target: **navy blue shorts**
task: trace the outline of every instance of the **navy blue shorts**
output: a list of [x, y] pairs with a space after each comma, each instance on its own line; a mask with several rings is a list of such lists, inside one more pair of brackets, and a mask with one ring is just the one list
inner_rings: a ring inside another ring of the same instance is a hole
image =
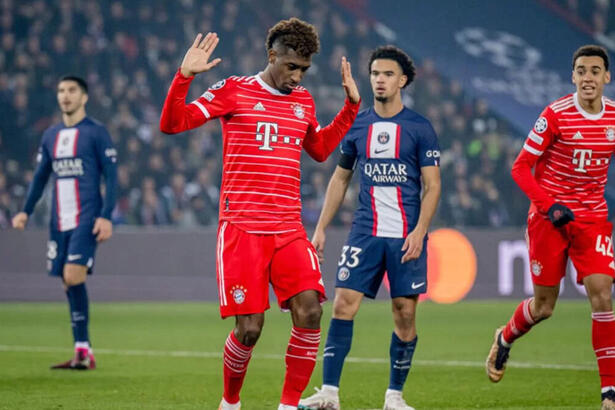
[[386, 270], [390, 285], [390, 294], [392, 298], [427, 293], [427, 237], [424, 242], [423, 250], [419, 258], [402, 264], [401, 259], [404, 253], [401, 249], [406, 238], [387, 238], [361, 234], [355, 234], [351, 232], [338, 262], [338, 268], [336, 280], [336, 287], [353, 289], [362, 293], [369, 298], [375, 298]]
[[91, 274], [94, 264], [95, 253], [97, 244], [95, 235], [92, 234], [93, 224], [81, 224], [74, 229], [63, 232], [53, 229], [50, 230], [50, 238], [48, 242], [47, 253], [47, 270], [50, 275], [62, 277], [64, 265], [69, 263], [87, 266], [88, 270], [88, 274]]

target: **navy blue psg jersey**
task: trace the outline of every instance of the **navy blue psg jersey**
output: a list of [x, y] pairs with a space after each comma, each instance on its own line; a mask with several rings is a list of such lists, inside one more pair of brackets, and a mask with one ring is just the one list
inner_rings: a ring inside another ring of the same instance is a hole
[[[51, 228], [61, 231], [67, 231], [75, 228], [81, 223], [92, 224], [97, 217], [111, 218], [111, 213], [115, 205], [115, 194], [117, 182], [117, 155], [109, 135], [104, 126], [86, 116], [81, 122], [68, 128], [62, 122], [50, 127], [43, 134], [37, 159], [38, 163], [23, 211], [31, 215], [49, 177], [53, 173], [53, 199], [52, 203]], [[101, 176], [105, 178], [106, 194], [104, 204], [101, 195]]]
[[354, 170], [360, 173], [360, 182], [359, 205], [355, 213], [352, 229], [353, 233], [362, 233], [380, 237], [403, 238], [415, 227], [419, 217], [421, 197], [421, 168], [428, 166], [439, 166], [440, 150], [435, 132], [429, 121], [413, 111], [407, 108], [391, 118], [383, 118], [377, 115], [372, 107], [359, 113], [353, 125], [341, 143], [341, 150], [344, 157], [343, 163], [353, 163], [348, 159], [354, 159]]

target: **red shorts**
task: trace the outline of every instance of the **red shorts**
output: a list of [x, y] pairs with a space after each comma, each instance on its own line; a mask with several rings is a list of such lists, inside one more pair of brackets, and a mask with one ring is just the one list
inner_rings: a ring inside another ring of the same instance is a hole
[[577, 281], [580, 285], [585, 277], [592, 274], [604, 274], [615, 277], [615, 264], [613, 256], [612, 239], [612, 224], [607, 221], [578, 222], [573, 221], [560, 228], [554, 227], [550, 220], [534, 213], [528, 217], [527, 239], [529, 251], [531, 276], [534, 284], [545, 286], [557, 286], [565, 275], [567, 262], [569, 256], [577, 271]]
[[221, 316], [225, 318], [230, 316], [261, 313], [269, 308], [269, 283], [271, 283], [281, 308], [286, 310], [290, 298], [305, 290], [317, 290], [321, 303], [326, 300], [325, 291], [316, 251], [303, 230], [282, 234], [250, 234], [225, 221], [219, 225], [217, 245], [217, 277]]

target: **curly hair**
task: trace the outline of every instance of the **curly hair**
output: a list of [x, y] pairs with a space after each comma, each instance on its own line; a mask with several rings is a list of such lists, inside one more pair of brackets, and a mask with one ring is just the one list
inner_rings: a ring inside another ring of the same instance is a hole
[[403, 74], [407, 76], [407, 81], [402, 88], [404, 88], [410, 84], [414, 79], [416, 70], [412, 60], [404, 51], [397, 47], [391, 45], [387, 45], [376, 48], [372, 53], [369, 60], [368, 71], [371, 74], [371, 67], [374, 60], [379, 59], [388, 59], [396, 61], [402, 69]]
[[266, 49], [269, 50], [276, 44], [280, 44], [295, 51], [300, 56], [306, 58], [318, 52], [320, 47], [318, 35], [315, 27], [311, 24], [294, 17], [287, 20], [281, 20], [269, 29], [268, 35], [266, 41]]

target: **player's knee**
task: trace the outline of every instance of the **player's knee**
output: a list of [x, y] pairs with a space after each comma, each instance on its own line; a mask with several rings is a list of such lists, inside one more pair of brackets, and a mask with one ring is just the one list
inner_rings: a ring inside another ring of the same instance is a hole
[[303, 324], [303, 326], [311, 328], [315, 328], [319, 326], [322, 315], [322, 308], [319, 303], [298, 307], [296, 311], [296, 316], [299, 322]]
[[612, 311], [612, 301], [611, 290], [612, 289], [608, 288], [595, 293], [590, 296], [590, 303], [593, 311], [601, 312]]
[[251, 323], [240, 326], [237, 327], [237, 338], [243, 345], [247, 346], [251, 346], [255, 345], [259, 338], [263, 327], [255, 323]]
[[66, 287], [69, 287], [78, 285], [86, 281], [84, 279], [81, 275], [65, 274], [63, 279]]

